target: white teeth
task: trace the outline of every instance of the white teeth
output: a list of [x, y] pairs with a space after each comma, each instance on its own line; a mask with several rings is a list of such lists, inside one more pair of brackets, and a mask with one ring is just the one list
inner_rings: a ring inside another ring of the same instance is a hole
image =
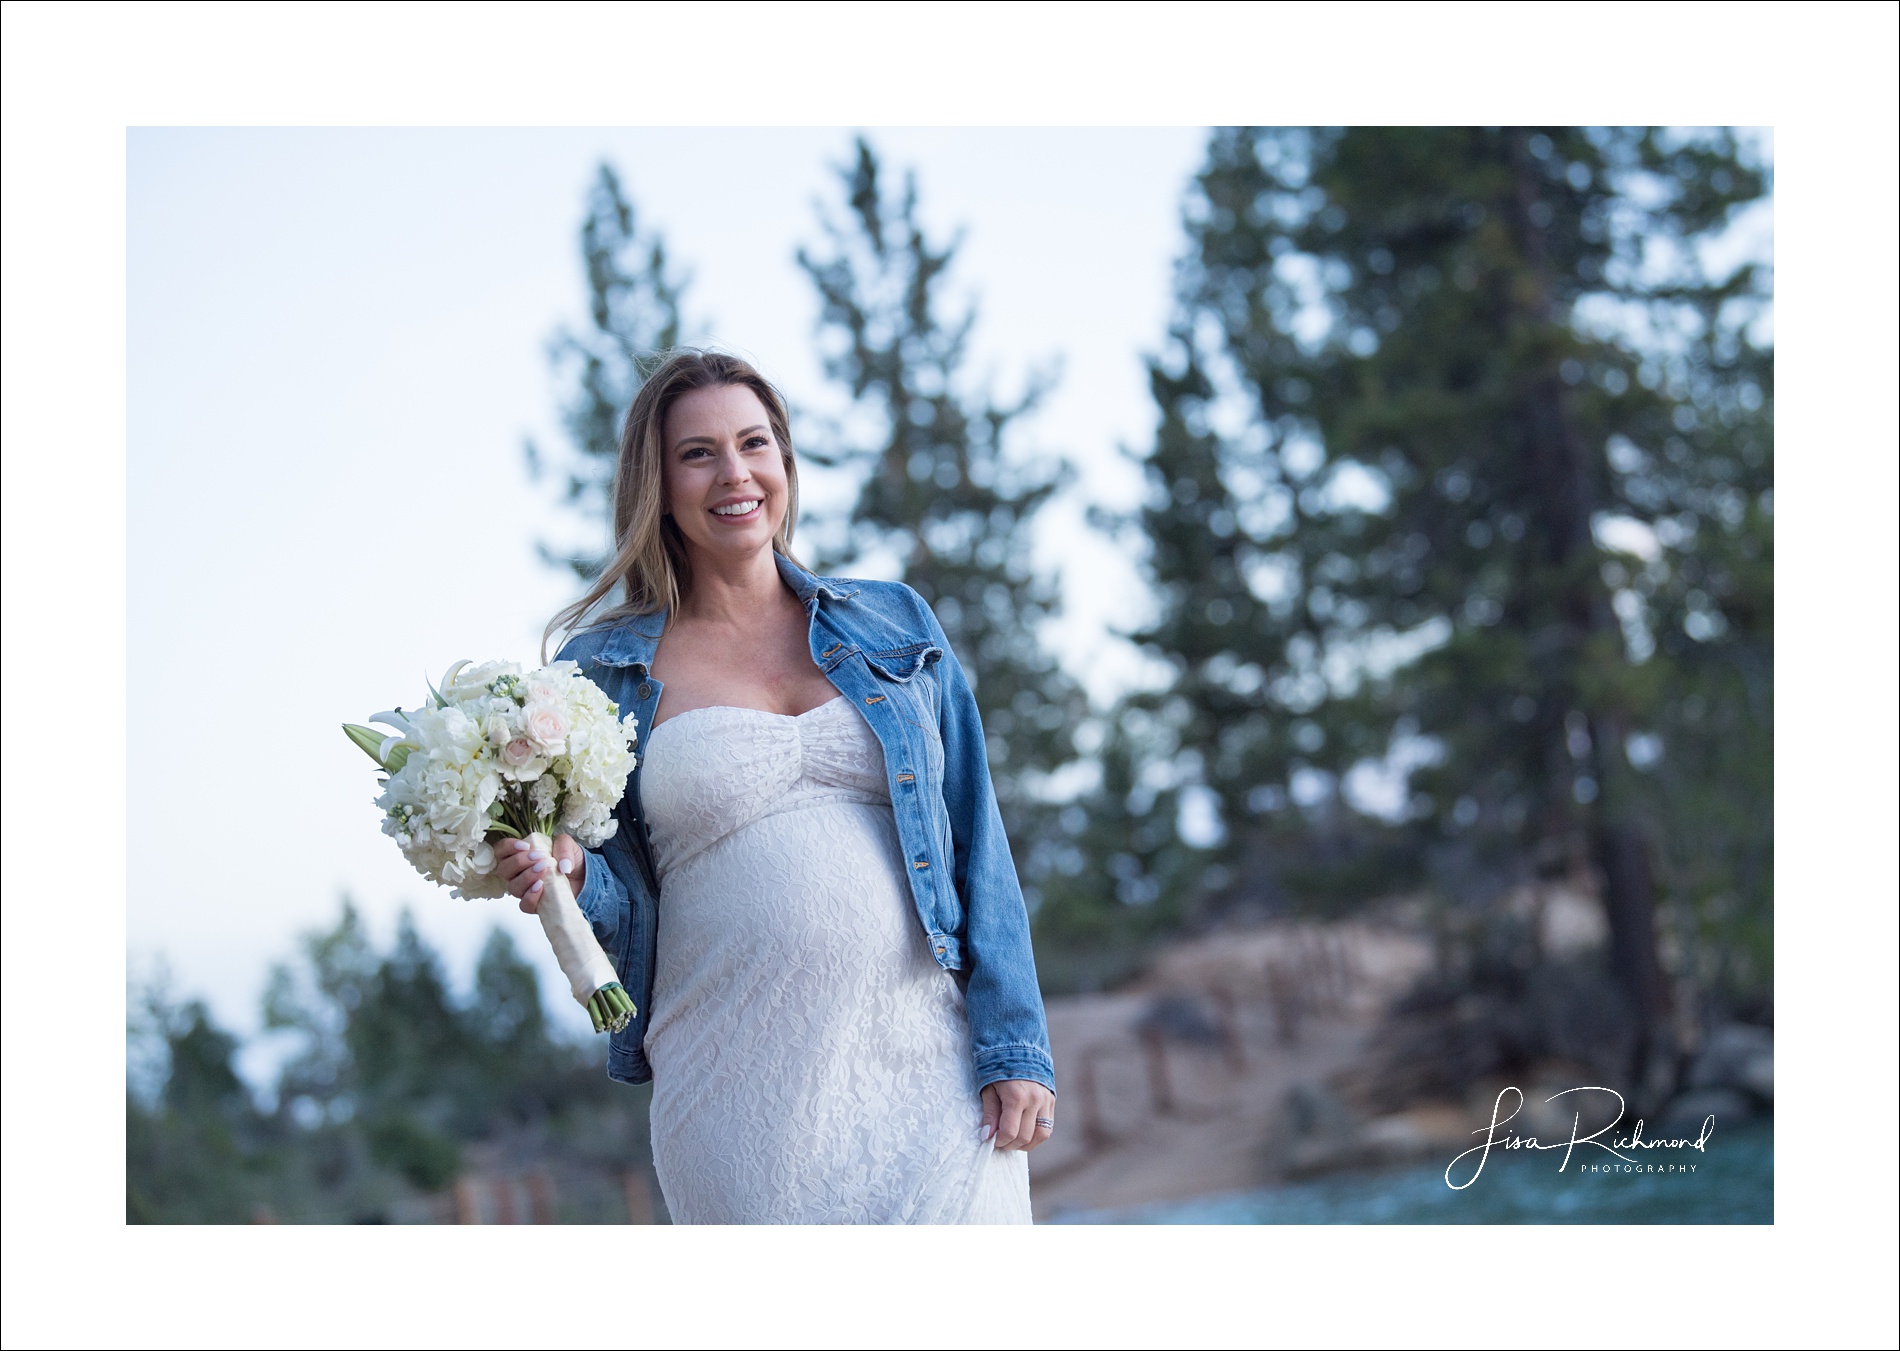
[[713, 513], [728, 516], [746, 514], [759, 505], [760, 500], [756, 499], [751, 501], [713, 508]]

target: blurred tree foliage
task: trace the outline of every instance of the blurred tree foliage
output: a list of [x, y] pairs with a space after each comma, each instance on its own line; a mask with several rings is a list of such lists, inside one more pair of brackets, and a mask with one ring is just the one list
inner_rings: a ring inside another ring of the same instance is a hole
[[[681, 300], [688, 279], [671, 271], [662, 237], [638, 228], [636, 211], [613, 167], [602, 162], [587, 198], [580, 238], [591, 328], [578, 334], [564, 329], [550, 343], [550, 358], [558, 374], [575, 384], [562, 416], [573, 451], [561, 472], [563, 502], [582, 519], [597, 543], [577, 547], [540, 545], [543, 558], [591, 583], [608, 561], [611, 535], [612, 491], [623, 419], [658, 354], [679, 344], [682, 334]], [[524, 448], [531, 473], [538, 478], [552, 471], [531, 439]]]
[[846, 218], [824, 220], [825, 251], [800, 250], [798, 260], [818, 290], [824, 371], [849, 394], [860, 441], [841, 430], [836, 444], [812, 458], [857, 469], [863, 475], [840, 546], [814, 559], [823, 570], [847, 570], [882, 557], [932, 605], [971, 681], [983, 719], [997, 796], [1031, 906], [1057, 861], [1054, 810], [1042, 790], [1047, 774], [1075, 758], [1074, 731], [1087, 710], [1085, 695], [1039, 638], [1041, 627], [1060, 606], [1056, 582], [1035, 572], [1030, 554], [1035, 515], [1073, 473], [1064, 458], [1011, 456], [1006, 445], [1013, 427], [1043, 397], [1050, 377], [1032, 375], [1022, 396], [1009, 404], [968, 390], [964, 369], [974, 311], [945, 315], [941, 292], [957, 243], [934, 244], [918, 219], [916, 183], [908, 175], [900, 192], [888, 190], [872, 147], [860, 138], [854, 161], [840, 171]]
[[502, 929], [493, 930], [481, 956], [469, 999], [453, 997], [436, 956], [404, 913], [393, 948], [378, 953], [348, 903], [335, 927], [304, 938], [300, 962], [274, 967], [263, 1003], [266, 1029], [295, 1037], [297, 1046], [281, 1067], [271, 1110], [260, 1109], [232, 1065], [239, 1043], [212, 1024], [201, 1002], [175, 1006], [160, 992], [147, 991], [134, 1035], [148, 1044], [156, 1070], [128, 1094], [128, 1218], [135, 1222], [248, 1222], [264, 1214], [283, 1221], [334, 1222], [416, 1218], [418, 1198], [441, 1192], [469, 1165], [471, 1149], [593, 1180], [608, 1202], [574, 1193], [568, 1199], [592, 1218], [617, 1218], [618, 1173], [647, 1161], [646, 1093], [610, 1083], [588, 1049], [550, 1035], [534, 974]]
[[1125, 759], [1087, 809], [1105, 844], [1040, 928], [1053, 940], [1083, 941], [1136, 928], [1105, 897], [1144, 902], [1164, 925], [1236, 903], [1326, 906], [1419, 882], [1476, 902], [1527, 879], [1567, 873], [1597, 878], [1611, 929], [1611, 964], [1634, 1020], [1636, 1066], [1668, 1049], [1672, 992], [1687, 985], [1744, 1003], [1769, 989], [1772, 562], [1772, 350], [1760, 336], [1769, 277], [1719, 242], [1738, 210], [1766, 194], [1765, 172], [1729, 134], [1674, 135], [1647, 129], [1221, 129], [1189, 199], [1189, 242], [1168, 349], [1150, 368], [1160, 425], [1146, 465], [1153, 496], [1132, 526], [1146, 544], [1160, 617], [1135, 637], [1177, 672], [1171, 687], [1132, 698], [1118, 713], [1109, 749]]
[[176, 1006], [149, 994], [135, 1014], [137, 1031], [160, 1045], [166, 1068], [151, 1102], [128, 1092], [127, 1141], [127, 1219], [134, 1223], [212, 1223], [249, 1221], [266, 1197], [272, 1196], [280, 1157], [269, 1121], [258, 1113], [247, 1090], [232, 1066], [237, 1040], [214, 1026], [202, 1001]]

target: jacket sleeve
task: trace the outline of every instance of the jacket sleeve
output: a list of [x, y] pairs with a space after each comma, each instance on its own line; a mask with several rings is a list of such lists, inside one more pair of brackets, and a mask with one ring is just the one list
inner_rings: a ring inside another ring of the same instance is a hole
[[1034, 1080], [1054, 1090], [1053, 1058], [1035, 967], [1027, 912], [988, 767], [986, 738], [974, 693], [946, 635], [927, 603], [913, 591], [934, 643], [941, 648], [939, 729], [944, 749], [943, 795], [951, 826], [954, 883], [964, 911], [963, 958], [968, 977], [965, 998], [979, 1085], [1006, 1079]]
[[[623, 818], [619, 828], [597, 849], [585, 849], [586, 869], [582, 887], [576, 892], [575, 901], [590, 924], [597, 941], [619, 972], [625, 972], [624, 946], [630, 934], [630, 892], [625, 878], [632, 875], [635, 866], [625, 834], [626, 824]], [[556, 660], [579, 660], [584, 677], [605, 688], [600, 672], [576, 640], [570, 639], [556, 655]]]
[[[596, 850], [585, 850], [586, 868], [583, 884], [574, 897], [604, 952], [614, 959], [618, 971], [620, 948], [630, 904], [629, 890], [617, 872], [619, 867], [629, 868], [633, 866], [617, 833]], [[610, 858], [610, 852], [621, 856]]]

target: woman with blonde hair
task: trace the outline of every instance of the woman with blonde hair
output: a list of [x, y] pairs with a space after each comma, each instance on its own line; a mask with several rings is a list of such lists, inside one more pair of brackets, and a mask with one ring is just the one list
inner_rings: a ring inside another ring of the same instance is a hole
[[[619, 829], [598, 852], [557, 837], [550, 857], [524, 843], [503, 846], [502, 873], [531, 912], [551, 867], [571, 876], [579, 903], [638, 1006], [634, 1022], [610, 1040], [608, 1073], [631, 1084], [651, 1080], [653, 1160], [676, 1222], [1029, 1223], [1027, 1154], [1054, 1131], [1054, 1073], [1022, 897], [988, 771], [983, 728], [969, 684], [929, 604], [903, 583], [817, 578], [790, 554], [798, 479], [784, 400], [750, 364], [724, 353], [684, 350], [668, 357], [642, 387], [625, 421], [615, 484], [615, 557], [589, 592], [554, 619], [549, 633], [580, 627], [559, 651], [640, 720], [639, 762], [618, 813]], [[588, 621], [617, 588], [621, 602]]]

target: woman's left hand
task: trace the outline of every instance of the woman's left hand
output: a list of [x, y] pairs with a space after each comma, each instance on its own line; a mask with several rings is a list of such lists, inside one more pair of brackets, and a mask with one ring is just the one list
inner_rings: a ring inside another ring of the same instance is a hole
[[995, 1148], [1030, 1150], [1050, 1139], [1053, 1128], [1055, 1093], [1040, 1083], [1029, 1080], [1001, 1080], [986, 1085], [980, 1090], [985, 1138], [993, 1138]]

